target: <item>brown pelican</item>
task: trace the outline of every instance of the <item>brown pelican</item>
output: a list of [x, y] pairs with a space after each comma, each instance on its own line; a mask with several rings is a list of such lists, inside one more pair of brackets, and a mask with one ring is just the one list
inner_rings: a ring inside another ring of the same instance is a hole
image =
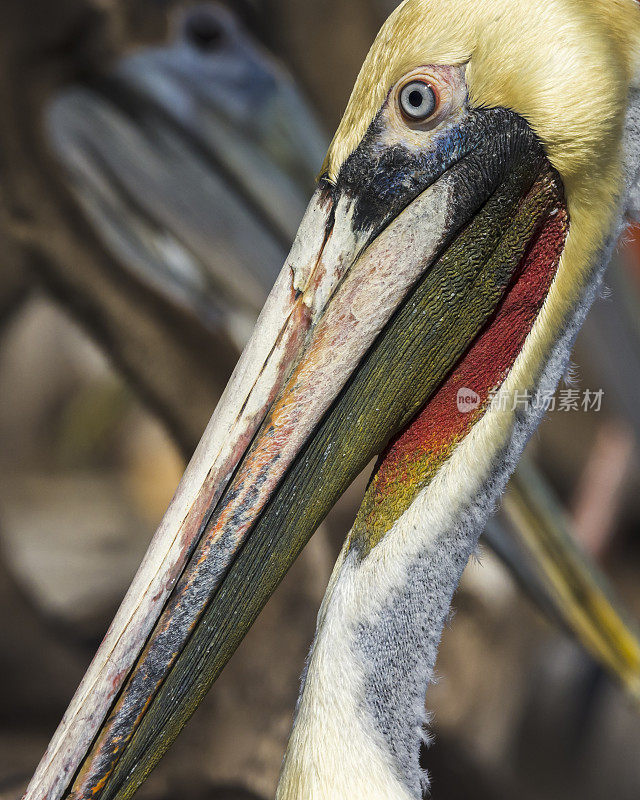
[[[221, 330], [242, 346], [286, 255], [278, 243], [293, 237], [304, 212], [306, 191], [327, 148], [310, 112], [290, 76], [254, 43], [227, 9], [207, 3], [179, 15], [169, 42], [127, 55], [109, 71], [58, 93], [46, 112], [50, 143], [62, 164], [73, 195], [132, 282], [151, 306], [160, 296], [178, 312], [187, 313], [191, 327], [201, 332], [206, 361], [188, 377], [191, 397], [196, 380], [207, 384], [211, 369], [228, 380], [227, 365], [218, 354], [234, 349], [219, 339]], [[640, 648], [603, 591], [604, 579], [563, 530], [560, 513], [548, 514], [555, 501], [530, 463], [525, 477], [515, 476], [523, 491], [512, 491], [504, 508], [509, 521], [505, 529], [492, 519], [485, 532], [485, 541], [503, 560], [525, 590], [553, 621], [566, 625], [635, 697], [638, 690]], [[140, 395], [156, 409], [189, 457], [205, 423], [176, 390], [176, 374], [165, 362], [165, 349], [148, 340], [140, 343], [141, 357], [150, 364], [144, 373], [135, 372], [135, 385]], [[609, 319], [624, 324], [619, 305], [599, 304], [598, 338], [606, 365], [620, 363], [614, 356], [628, 343], [623, 372], [613, 385], [635, 399], [634, 338], [623, 330], [610, 331]], [[80, 317], [89, 334], [105, 345], [115, 364], [127, 360], [119, 345], [123, 337], [100, 283], [91, 281], [84, 299], [100, 313]], [[181, 344], [166, 313], [154, 315], [159, 337]], [[126, 352], [134, 350], [137, 342], [125, 334]], [[627, 403], [624, 416], [634, 419], [633, 403]], [[192, 341], [183, 361], [189, 360], [195, 347]], [[62, 272], [65, 264], [51, 264], [50, 269]]]
[[96, 259], [103, 273], [89, 275], [95, 264], [84, 258], [86, 279], [74, 287], [73, 270], [64, 260], [47, 262], [44, 284], [107, 353], [111, 360], [166, 425], [186, 455], [191, 456], [290, 247], [328, 145], [289, 74], [247, 34], [229, 11], [218, 5], [206, 5], [173, 14], [170, 39], [164, 44], [134, 50], [100, 73], [97, 68], [55, 93], [44, 111], [48, 143], [73, 198], [96, 231], [103, 251]]
[[[134, 389], [157, 411], [189, 457], [206, 422], [193, 408], [198, 406], [206, 417], [217, 396], [210, 388], [211, 371], [227, 381], [234, 340], [242, 347], [286, 255], [279, 242], [292, 240], [305, 208], [305, 199], [327, 147], [311, 113], [289, 74], [253, 41], [227, 9], [208, 3], [178, 15], [169, 42], [124, 56], [111, 70], [61, 90], [48, 107], [46, 118], [50, 144], [60, 160], [72, 194], [130, 280], [120, 290], [130, 294], [134, 284], [149, 307], [163, 300], [177, 313], [186, 313], [191, 328], [199, 332], [200, 344], [181, 342], [186, 349], [183, 365], [199, 350], [207, 358], [178, 382], [160, 342], [150, 337], [139, 343], [120, 329], [120, 314], [115, 315], [100, 281], [88, 281], [82, 301], [99, 313], [79, 316], [82, 323], [128, 377], [133, 350], [150, 366], [144, 373], [135, 371]], [[516, 503], [504, 504], [510, 521], [504, 530], [491, 520], [484, 537], [547, 616], [571, 629], [592, 653], [634, 694], [640, 669], [640, 644], [629, 645], [631, 635], [603, 592], [603, 581], [596, 567], [560, 533], [559, 516], [544, 513], [554, 501], [535, 489], [537, 511], [526, 519], [547, 519], [546, 526], [522, 525], [523, 513], [515, 517]], [[618, 352], [633, 337], [621, 332], [606, 339], [608, 317], [622, 318], [617, 309], [608, 307], [598, 328], [605, 353]], [[155, 313], [156, 336], [180, 345], [180, 338], [171, 333], [181, 327], [168, 313]], [[628, 355], [616, 386], [635, 385]], [[65, 264], [55, 262], [48, 267], [64, 285]], [[209, 403], [197, 403], [196, 381], [204, 384]], [[530, 465], [526, 483], [542, 483]], [[141, 315], [139, 327], [150, 332], [152, 326]], [[625, 416], [634, 418], [631, 403]], [[187, 392], [195, 402], [183, 402]], [[558, 573], [568, 578], [558, 583]]]
[[375, 455], [381, 455], [322, 606], [278, 794], [278, 798], [419, 798], [424, 781], [418, 758], [425, 726], [424, 698], [453, 592], [482, 529], [566, 365], [575, 336], [599, 286], [638, 172], [637, 89], [640, 63], [640, 13], [633, 0], [545, 0], [537, 5], [516, 0], [407, 0], [388, 19], [365, 62], [291, 253], [139, 573], [27, 791], [27, 798], [123, 798], [131, 795], [173, 741], [298, 553], [340, 494]]

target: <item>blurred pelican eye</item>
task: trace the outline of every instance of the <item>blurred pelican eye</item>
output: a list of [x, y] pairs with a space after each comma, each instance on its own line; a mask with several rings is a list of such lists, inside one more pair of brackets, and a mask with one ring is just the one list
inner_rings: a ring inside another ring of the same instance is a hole
[[436, 94], [433, 88], [427, 83], [423, 81], [412, 81], [401, 89], [399, 100], [402, 111], [407, 118], [412, 121], [423, 121], [429, 118], [435, 113], [438, 103]]
[[206, 52], [210, 52], [216, 49], [222, 44], [225, 34], [224, 27], [220, 19], [219, 19], [207, 9], [197, 9], [188, 16], [185, 22], [184, 28], [186, 37], [191, 44], [199, 50]]

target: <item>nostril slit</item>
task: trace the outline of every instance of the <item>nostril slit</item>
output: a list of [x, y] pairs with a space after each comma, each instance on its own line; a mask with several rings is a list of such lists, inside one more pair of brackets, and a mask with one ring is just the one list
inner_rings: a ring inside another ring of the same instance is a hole
[[192, 13], [185, 22], [185, 35], [188, 41], [193, 44], [196, 48], [205, 52], [210, 52], [218, 48], [221, 44], [225, 35], [225, 31], [223, 25], [220, 20], [210, 13], [206, 12]]

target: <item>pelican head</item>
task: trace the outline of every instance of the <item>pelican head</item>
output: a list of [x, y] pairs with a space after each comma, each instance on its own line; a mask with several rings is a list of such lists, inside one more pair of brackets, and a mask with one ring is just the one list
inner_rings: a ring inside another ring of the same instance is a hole
[[640, 10], [634, 0], [405, 0], [384, 25], [362, 69], [294, 244], [247, 347], [119, 611], [27, 791], [27, 800], [120, 800], [132, 794], [178, 734], [300, 551], [340, 495], [374, 456], [381, 456], [328, 587], [278, 791], [279, 800], [419, 798], [424, 780], [418, 759], [424, 724], [424, 696], [453, 592], [488, 516], [545, 408], [542, 398], [555, 389], [620, 227], [627, 185], [639, 156], [632, 103], [640, 64]]

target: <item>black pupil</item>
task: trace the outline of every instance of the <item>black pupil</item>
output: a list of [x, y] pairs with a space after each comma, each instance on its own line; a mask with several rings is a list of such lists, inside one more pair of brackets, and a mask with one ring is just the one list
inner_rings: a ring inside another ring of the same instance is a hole
[[415, 108], [419, 108], [423, 105], [424, 99], [423, 94], [418, 90], [413, 90], [409, 95], [409, 101], [411, 105]]
[[219, 20], [210, 14], [206, 13], [197, 13], [190, 16], [186, 23], [185, 30], [187, 36], [194, 46], [204, 51], [209, 51], [215, 49], [220, 43], [224, 34], [223, 27]]

